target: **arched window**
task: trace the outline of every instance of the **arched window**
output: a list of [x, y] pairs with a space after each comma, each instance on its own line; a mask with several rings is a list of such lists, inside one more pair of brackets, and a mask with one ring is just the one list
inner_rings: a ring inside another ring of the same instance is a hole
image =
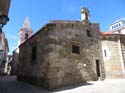
[[29, 36], [28, 33], [25, 33], [25, 35], [24, 39], [28, 39]]

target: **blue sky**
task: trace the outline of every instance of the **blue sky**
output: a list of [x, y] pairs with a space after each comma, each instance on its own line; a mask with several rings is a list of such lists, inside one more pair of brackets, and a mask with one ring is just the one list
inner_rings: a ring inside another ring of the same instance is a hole
[[124, 17], [125, 17], [125, 10], [124, 12], [125, 6], [125, 0], [11, 0], [11, 4], [9, 14], [10, 21], [7, 24], [3, 29], [3, 30], [5, 33], [8, 40], [10, 52], [8, 53], [10, 53], [17, 47], [18, 41], [18, 33], [19, 29], [23, 26], [24, 21], [26, 17], [29, 17], [31, 26], [34, 32], [38, 31], [42, 26], [50, 20], [79, 20], [81, 19], [80, 10], [81, 7], [87, 7], [90, 11], [90, 18], [91, 22], [95, 22], [100, 23], [100, 27], [101, 31], [108, 31], [109, 27], [110, 24], [116, 20], [121, 18]]

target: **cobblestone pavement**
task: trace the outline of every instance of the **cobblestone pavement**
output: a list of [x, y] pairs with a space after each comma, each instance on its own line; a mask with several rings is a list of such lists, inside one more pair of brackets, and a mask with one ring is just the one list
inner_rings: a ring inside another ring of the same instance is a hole
[[63, 90], [63, 89], [59, 92], [55, 92], [58, 93], [125, 93], [125, 79], [107, 79], [103, 81], [99, 81], [89, 82], [88, 85], [84, 85], [74, 88], [66, 90]]
[[43, 89], [35, 87], [35, 86], [22, 82], [16, 80], [16, 76], [0, 76], [0, 93], [51, 93], [51, 92], [43, 90]]
[[38, 88], [34, 86], [23, 82], [17, 81], [16, 80], [16, 76], [0, 76], [0, 93], [125, 93], [125, 79], [107, 79], [103, 81], [87, 82], [89, 83], [77, 85], [68, 87], [66, 87], [54, 90], [55, 91], [46, 91], [41, 88]]

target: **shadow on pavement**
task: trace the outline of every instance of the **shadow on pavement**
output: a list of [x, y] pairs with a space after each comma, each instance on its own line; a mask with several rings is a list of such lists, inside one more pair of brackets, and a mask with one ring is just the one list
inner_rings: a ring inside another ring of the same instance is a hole
[[26, 83], [19, 81], [16, 80], [16, 76], [0, 76], [0, 93], [53, 93], [51, 91], [47, 91], [41, 88], [38, 88], [34, 86], [27, 83]]
[[74, 85], [69, 86], [56, 89], [55, 89], [48, 91], [43, 89], [39, 87], [37, 87], [33, 85], [23, 82], [19, 81], [16, 80], [16, 76], [0, 76], [0, 93], [51, 93], [61, 91], [72, 89], [73, 89], [83, 86], [94, 85], [91, 83], [85, 83]]

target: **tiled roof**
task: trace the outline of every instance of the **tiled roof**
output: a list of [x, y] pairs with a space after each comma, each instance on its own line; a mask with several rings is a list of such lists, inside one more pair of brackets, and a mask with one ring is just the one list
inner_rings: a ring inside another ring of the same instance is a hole
[[102, 32], [100, 33], [102, 36], [111, 35], [123, 35], [125, 34], [118, 33], [106, 32]]
[[101, 32], [101, 35], [106, 35], [113, 34], [115, 33], [109, 32]]

